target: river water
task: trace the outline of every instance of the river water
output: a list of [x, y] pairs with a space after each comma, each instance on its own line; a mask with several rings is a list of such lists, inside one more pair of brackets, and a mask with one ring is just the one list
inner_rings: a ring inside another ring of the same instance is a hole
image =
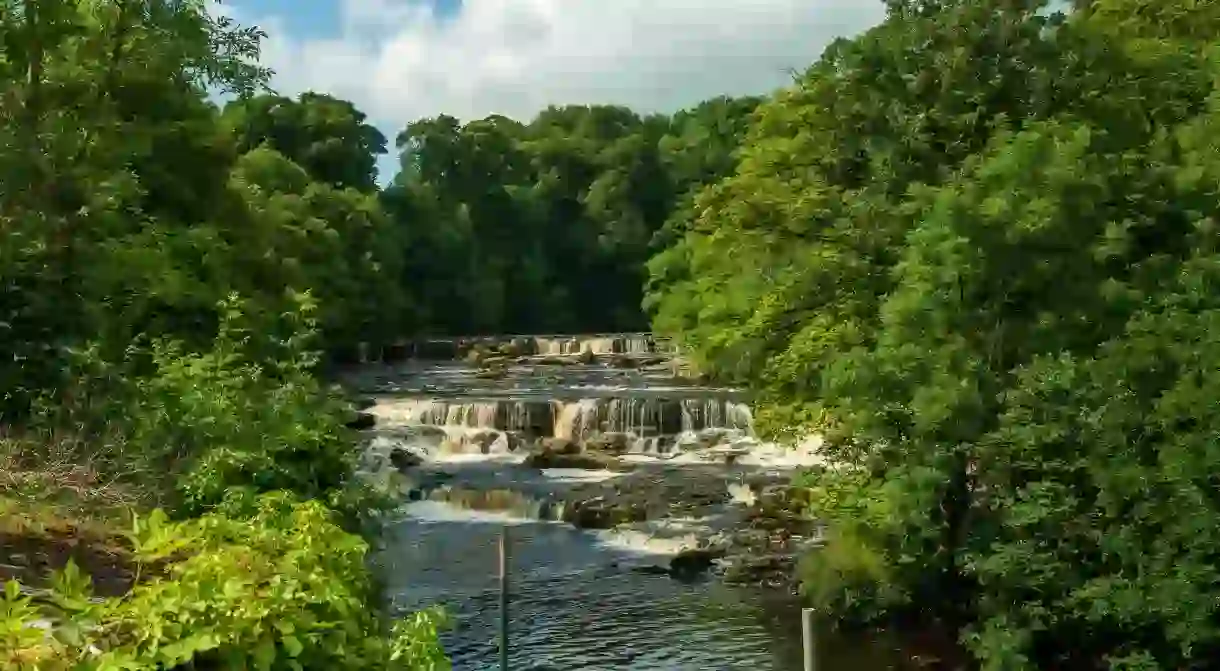
[[[443, 605], [454, 620], [441, 639], [457, 671], [498, 669], [498, 537], [507, 527], [511, 546], [510, 652], [513, 670], [801, 671], [800, 607], [790, 595], [772, 590], [726, 586], [712, 577], [688, 582], [631, 569], [661, 563], [684, 539], [583, 531], [561, 522], [540, 520], [537, 507], [505, 504], [500, 511], [476, 511], [432, 499], [406, 503], [375, 558], [395, 608], [407, 611], [431, 605]], [[409, 448], [452, 481], [471, 488], [531, 487], [542, 497], [583, 478], [614, 477], [611, 473], [536, 472], [520, 467], [521, 453], [538, 438], [581, 440], [608, 433], [627, 435], [639, 461], [682, 462], [692, 445], [707, 446], [710, 432], [720, 444], [761, 462], [767, 452], [750, 435], [750, 410], [736, 391], [704, 387], [675, 377], [673, 359], [647, 334], [570, 338], [518, 337], [505, 362], [464, 363], [463, 344], [441, 340], [413, 350], [432, 359], [412, 359], [362, 367], [349, 373], [346, 383], [374, 397], [379, 439]], [[875, 640], [847, 639], [823, 632], [819, 640], [820, 671], [901, 669], [891, 646]]]

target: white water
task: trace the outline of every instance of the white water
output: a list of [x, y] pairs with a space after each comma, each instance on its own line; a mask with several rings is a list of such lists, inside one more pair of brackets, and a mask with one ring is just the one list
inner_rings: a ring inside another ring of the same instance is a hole
[[[366, 392], [375, 394], [377, 425], [365, 459], [368, 472], [392, 470], [391, 455], [402, 449], [424, 459], [411, 473], [444, 473], [455, 489], [445, 494], [470, 505], [513, 507], [516, 512], [473, 511], [433, 500], [405, 504], [404, 517], [377, 558], [388, 569], [398, 605], [405, 608], [439, 602], [457, 612], [460, 627], [445, 638], [456, 669], [489, 669], [495, 651], [487, 646], [496, 537], [503, 526], [512, 526], [517, 598], [514, 626], [514, 668], [525, 670], [603, 671], [611, 669], [650, 671], [796, 671], [800, 662], [785, 651], [790, 635], [777, 634], [754, 615], [758, 601], [752, 592], [715, 585], [680, 585], [666, 577], [629, 572], [625, 565], [666, 566], [668, 558], [735, 524], [757, 493], [731, 474], [742, 469], [783, 471], [824, 462], [817, 438], [795, 446], [779, 446], [753, 437], [750, 408], [733, 390], [699, 387], [650, 369], [613, 370], [601, 364], [570, 364], [536, 371], [537, 366], [512, 366], [504, 377], [489, 379], [463, 363], [412, 363], [365, 372]], [[732, 456], [736, 467], [724, 467], [727, 504], [698, 509], [703, 517], [672, 517], [622, 525], [610, 530], [580, 531], [567, 524], [531, 519], [550, 493], [615, 481], [628, 476], [619, 470], [522, 469], [534, 435], [583, 441], [605, 432], [621, 435], [628, 452], [619, 458], [643, 473], [673, 474], [670, 465], [722, 465]], [[656, 352], [646, 338], [536, 338], [533, 345], [540, 354]], [[483, 495], [506, 490], [512, 494], [491, 500]]]

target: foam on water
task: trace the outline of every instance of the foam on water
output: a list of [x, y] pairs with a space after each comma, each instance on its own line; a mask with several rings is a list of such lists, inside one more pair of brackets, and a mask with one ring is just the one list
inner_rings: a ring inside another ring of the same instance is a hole
[[710, 528], [709, 519], [681, 518], [670, 519], [621, 525], [613, 529], [592, 532], [600, 546], [631, 554], [659, 557], [671, 556], [683, 551], [697, 547], [701, 536], [706, 534]]
[[568, 468], [550, 468], [541, 470], [542, 475], [549, 480], [561, 483], [574, 483], [597, 482], [622, 477], [626, 473], [607, 470], [588, 470]]
[[[753, 438], [751, 410], [736, 390], [705, 387], [649, 367], [617, 370], [606, 366], [569, 362], [565, 365], [508, 366], [508, 372], [487, 376], [465, 362], [412, 362], [366, 371], [364, 392], [382, 395], [371, 411], [377, 418], [376, 436], [366, 450], [368, 471], [382, 470], [453, 501], [425, 500], [404, 505], [404, 516], [391, 527], [375, 560], [386, 569], [387, 586], [401, 609], [444, 604], [456, 618], [456, 626], [442, 636], [456, 669], [477, 671], [494, 667], [496, 542], [503, 527], [512, 527], [513, 559], [512, 651], [514, 667], [526, 671], [711, 671], [715, 670], [796, 671], [800, 656], [787, 625], [800, 620], [786, 609], [782, 626], [763, 621], [760, 598], [752, 592], [711, 583], [692, 585], [628, 570], [633, 565], [665, 565], [672, 556], [739, 522], [744, 508], [756, 494], [725, 467], [728, 504], [699, 507], [701, 518], [670, 518], [625, 524], [605, 531], [582, 531], [566, 523], [537, 520], [530, 515], [555, 519], [541, 510], [569, 488], [628, 476], [621, 471], [521, 468], [534, 438], [552, 436], [582, 441], [601, 433], [626, 434], [629, 453], [620, 459], [672, 475], [674, 471], [656, 464], [724, 464], [731, 455], [739, 465], [784, 470], [820, 463], [817, 440], [788, 448]], [[656, 349], [647, 337], [538, 338], [530, 347], [542, 354], [639, 353]], [[398, 473], [404, 451], [425, 462]]]
[[432, 523], [479, 523], [513, 525], [540, 523], [539, 521], [512, 514], [508, 512], [472, 510], [437, 501], [424, 500], [408, 503], [402, 507], [401, 511], [411, 518], [425, 524]]

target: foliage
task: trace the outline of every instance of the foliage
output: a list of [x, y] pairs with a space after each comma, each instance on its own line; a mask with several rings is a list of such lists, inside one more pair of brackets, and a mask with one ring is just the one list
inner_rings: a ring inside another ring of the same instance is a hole
[[[277, 134], [285, 119], [237, 124], [208, 100], [210, 94], [235, 95], [242, 110], [271, 74], [255, 65], [261, 32], [214, 17], [204, 0], [22, 0], [0, 4], [0, 242], [0, 423], [5, 435], [5, 503], [67, 494], [82, 476], [122, 482], [111, 492], [155, 493], [182, 522], [152, 525], [189, 557], [176, 557], [169, 574], [142, 583], [124, 598], [93, 605], [82, 602], [72, 573], [56, 592], [72, 616], [52, 659], [85, 668], [167, 668], [201, 654], [261, 666], [275, 652], [274, 668], [340, 668], [343, 663], [433, 668], [435, 634], [426, 615], [401, 625], [392, 637], [369, 610], [362, 541], [346, 533], [377, 511], [378, 496], [352, 481], [353, 438], [343, 427], [345, 407], [315, 375], [320, 346], [332, 354], [356, 349], [356, 342], [396, 336], [400, 250], [369, 181], [379, 136], [367, 134], [356, 148], [338, 140], [367, 127], [349, 104], [320, 96], [304, 97], [305, 113], [287, 120], [315, 130], [297, 144], [266, 145], [258, 132]], [[5, 602], [4, 654], [31, 631], [13, 624], [31, 612], [12, 594]], [[309, 500], [292, 504], [258, 495], [282, 490]], [[66, 441], [80, 470], [65, 468], [58, 450]]]
[[[376, 195], [315, 180], [303, 167], [274, 150], [262, 146], [240, 156], [233, 170], [230, 186], [243, 197], [248, 223], [233, 240], [235, 262], [251, 275], [245, 292], [273, 305], [282, 303], [282, 298], [271, 291], [308, 291], [316, 300], [320, 334], [319, 347], [334, 356], [354, 358], [362, 342], [377, 346], [396, 340], [409, 319], [406, 289], [400, 284], [404, 249]], [[290, 303], [280, 309], [291, 310]]]
[[376, 157], [386, 152], [386, 138], [374, 127], [366, 123], [366, 116], [347, 101], [323, 94], [308, 91], [295, 100], [269, 94], [230, 103], [224, 111], [224, 124], [238, 136], [238, 150], [243, 153], [250, 153], [261, 147], [276, 151], [304, 168], [312, 179], [340, 189], [351, 188], [366, 192], [376, 190]]
[[206, 312], [225, 291], [208, 290], [207, 279], [216, 279], [210, 253], [216, 235], [193, 226], [223, 215], [231, 203], [222, 189], [232, 148], [212, 130], [214, 113], [203, 98], [205, 87], [245, 94], [265, 81], [266, 72], [249, 64], [261, 33], [209, 17], [203, 3], [49, 1], [5, 3], [0, 10], [0, 31], [5, 35], [0, 61], [0, 149], [0, 178], [6, 186], [0, 196], [0, 314], [0, 348], [12, 354], [0, 362], [0, 386], [5, 392], [0, 414], [12, 422], [42, 390], [62, 385], [67, 353], [83, 339], [105, 333], [120, 347], [135, 333], [177, 328], [184, 333], [207, 323]]
[[[283, 669], [449, 669], [436, 640], [437, 612], [419, 612], [387, 631], [375, 613], [366, 608], [369, 588], [363, 562], [367, 546], [358, 537], [347, 535], [335, 526], [330, 514], [320, 503], [298, 500], [279, 492], [260, 497], [250, 518], [212, 514], [172, 524], [159, 512], [133, 520], [132, 540], [145, 570], [168, 559], [167, 573], [142, 581], [122, 598], [90, 600], [89, 581], [72, 563], [57, 576], [47, 604], [35, 605], [9, 582], [0, 612], [5, 668], [97, 670], [151, 668]], [[31, 623], [42, 616], [55, 623], [49, 637]]]
[[1217, 26], [1213, 3], [1099, 0], [1059, 14], [1042, 2], [893, 1], [883, 25], [833, 46], [795, 84], [758, 108], [734, 173], [700, 191], [677, 243], [651, 260], [650, 304], [657, 328], [690, 348], [702, 370], [752, 385], [780, 421], [798, 418], [828, 429], [848, 470], [820, 474], [811, 484], [811, 513], [831, 522], [831, 544], [808, 561], [812, 596], [863, 615], [917, 610], [955, 630], [986, 669], [1065, 668], [1210, 668], [1219, 648], [1214, 530], [1220, 521], [1214, 496], [1216, 349], [1208, 332], [1218, 315], [1215, 232], [1220, 190], [1217, 156]]
[[383, 203], [404, 239], [404, 285], [429, 287], [426, 296], [418, 296], [413, 331], [435, 333], [612, 331], [645, 329], [646, 322], [640, 308], [645, 262], [656, 246], [666, 244], [665, 223], [692, 187], [725, 174], [755, 99], [717, 99], [672, 117], [644, 116], [616, 106], [571, 106], [546, 109], [527, 124], [496, 116], [464, 123], [447, 116], [413, 122], [397, 138], [402, 170], [383, 193]]

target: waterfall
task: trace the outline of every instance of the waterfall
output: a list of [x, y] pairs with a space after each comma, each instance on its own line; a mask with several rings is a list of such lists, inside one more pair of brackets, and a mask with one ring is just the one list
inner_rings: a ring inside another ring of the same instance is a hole
[[552, 432], [555, 437], [571, 440], [580, 440], [585, 438], [597, 429], [598, 407], [600, 399], [590, 398], [568, 403], [556, 402], [558, 410]]
[[[392, 395], [380, 398], [376, 410], [380, 426], [389, 426], [396, 439], [409, 442], [413, 448], [428, 453], [500, 453], [528, 449], [535, 439], [554, 437], [582, 443], [601, 434], [617, 434], [610, 439], [634, 452], [663, 453], [689, 445], [705, 445], [727, 433], [752, 434], [751, 409], [737, 399], [735, 390], [702, 387], [680, 377], [667, 378], [657, 363], [675, 359], [672, 343], [648, 333], [614, 333], [610, 334], [475, 336], [416, 340], [390, 349], [410, 353], [411, 360], [389, 367], [365, 367], [353, 378], [357, 385]], [[497, 368], [479, 366], [485, 355], [499, 357]], [[565, 361], [530, 361], [530, 357], [564, 357]], [[570, 358], [581, 354], [594, 354], [594, 360]], [[468, 356], [473, 347], [484, 353], [477, 357]]]
[[623, 433], [642, 438], [720, 428], [749, 432], [752, 428], [751, 410], [746, 404], [715, 397], [676, 399], [634, 396], [620, 397], [597, 397], [563, 401], [495, 399], [489, 400], [445, 399], [399, 399], [381, 404], [380, 414], [386, 419], [403, 424], [492, 429], [542, 437], [551, 436], [577, 441], [605, 432]]
[[753, 427], [751, 409], [747, 404], [719, 399], [682, 399], [681, 404], [681, 428], [682, 432], [695, 431], [710, 428], [727, 428], [751, 432]]
[[458, 427], [487, 428], [543, 435], [549, 435], [555, 422], [553, 405], [546, 401], [512, 400], [420, 399], [397, 399], [382, 404], [382, 415], [388, 419], [405, 424], [415, 424]]

